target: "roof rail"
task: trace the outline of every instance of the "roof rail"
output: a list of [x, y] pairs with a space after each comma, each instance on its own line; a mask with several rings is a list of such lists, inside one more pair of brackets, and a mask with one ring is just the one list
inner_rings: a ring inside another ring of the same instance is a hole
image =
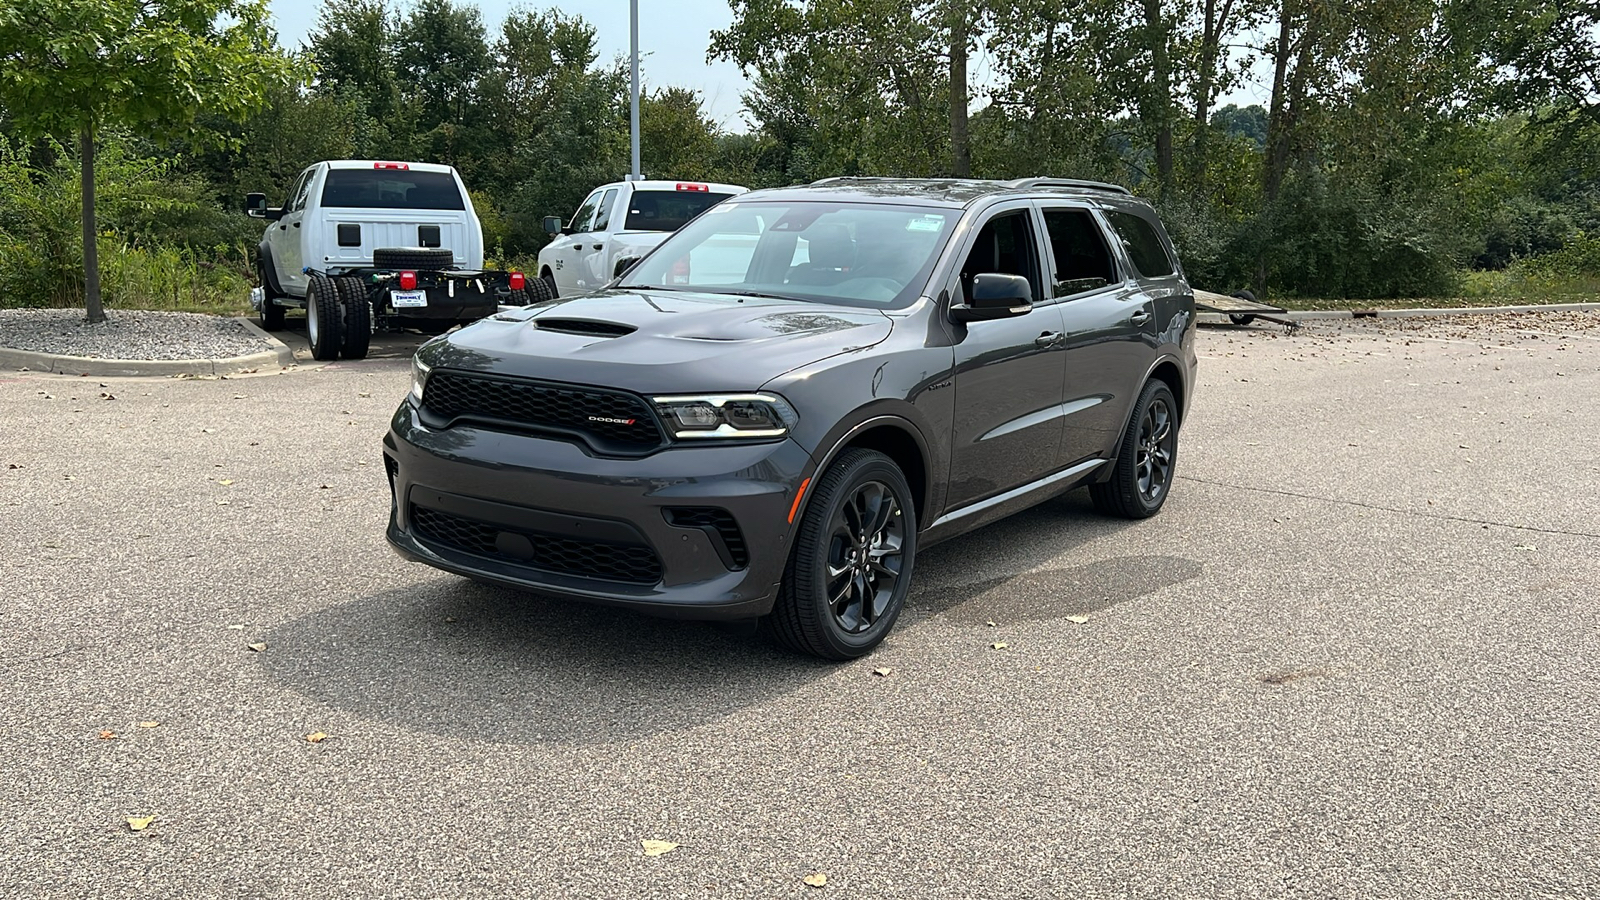
[[1126, 188], [1119, 185], [1094, 181], [1045, 177], [1031, 177], [1012, 180], [1006, 183], [1010, 188], [1023, 189], [1043, 187], [1058, 187], [1109, 192], [1131, 196], [1132, 192]]

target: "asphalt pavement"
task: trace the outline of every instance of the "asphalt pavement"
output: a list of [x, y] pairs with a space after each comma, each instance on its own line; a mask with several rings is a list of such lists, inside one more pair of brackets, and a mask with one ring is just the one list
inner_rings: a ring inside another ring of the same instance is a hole
[[[1039, 897], [1600, 897], [1600, 452], [1600, 313], [1515, 317], [1207, 330], [1197, 402], [1182, 432], [1177, 486], [1161, 516], [1138, 524], [1097, 518], [1080, 492], [920, 554], [908, 612], [879, 652], [845, 666], [789, 656], [736, 627], [665, 621], [482, 586], [398, 559], [381, 538], [389, 503], [378, 442], [407, 385], [407, 338], [383, 343], [372, 359], [231, 378], [103, 379], [0, 373], [0, 897]], [[643, 840], [678, 845], [651, 857]]]

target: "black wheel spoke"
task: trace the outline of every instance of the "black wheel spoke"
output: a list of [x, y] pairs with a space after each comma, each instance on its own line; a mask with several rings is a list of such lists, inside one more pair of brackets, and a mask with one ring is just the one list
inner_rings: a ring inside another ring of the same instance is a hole
[[836, 624], [847, 634], [860, 634], [869, 630], [882, 619], [897, 592], [906, 540], [898, 499], [892, 490], [882, 482], [870, 481], [856, 486], [841, 506], [833, 525], [824, 570], [826, 587]]

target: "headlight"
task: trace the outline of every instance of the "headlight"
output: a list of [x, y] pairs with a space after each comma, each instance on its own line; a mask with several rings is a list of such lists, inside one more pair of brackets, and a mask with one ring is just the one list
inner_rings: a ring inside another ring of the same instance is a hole
[[774, 438], [784, 436], [798, 421], [798, 416], [792, 407], [780, 397], [770, 394], [752, 393], [655, 397], [651, 399], [670, 432], [678, 439]]
[[411, 382], [410, 395], [416, 402], [420, 403], [422, 399], [428, 374], [431, 370], [430, 366], [422, 362], [418, 356], [414, 355], [412, 360], [411, 371]]

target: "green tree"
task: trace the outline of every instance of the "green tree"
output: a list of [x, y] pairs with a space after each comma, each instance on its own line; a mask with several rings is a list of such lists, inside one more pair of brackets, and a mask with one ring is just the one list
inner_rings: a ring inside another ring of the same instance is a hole
[[270, 86], [293, 80], [295, 67], [276, 47], [264, 0], [10, 0], [0, 8], [0, 102], [13, 128], [30, 135], [77, 135], [80, 153], [86, 315], [91, 322], [105, 321], [100, 292], [94, 201], [95, 136], [105, 127], [119, 125], [160, 139], [195, 133], [201, 110], [237, 119], [260, 107]]

